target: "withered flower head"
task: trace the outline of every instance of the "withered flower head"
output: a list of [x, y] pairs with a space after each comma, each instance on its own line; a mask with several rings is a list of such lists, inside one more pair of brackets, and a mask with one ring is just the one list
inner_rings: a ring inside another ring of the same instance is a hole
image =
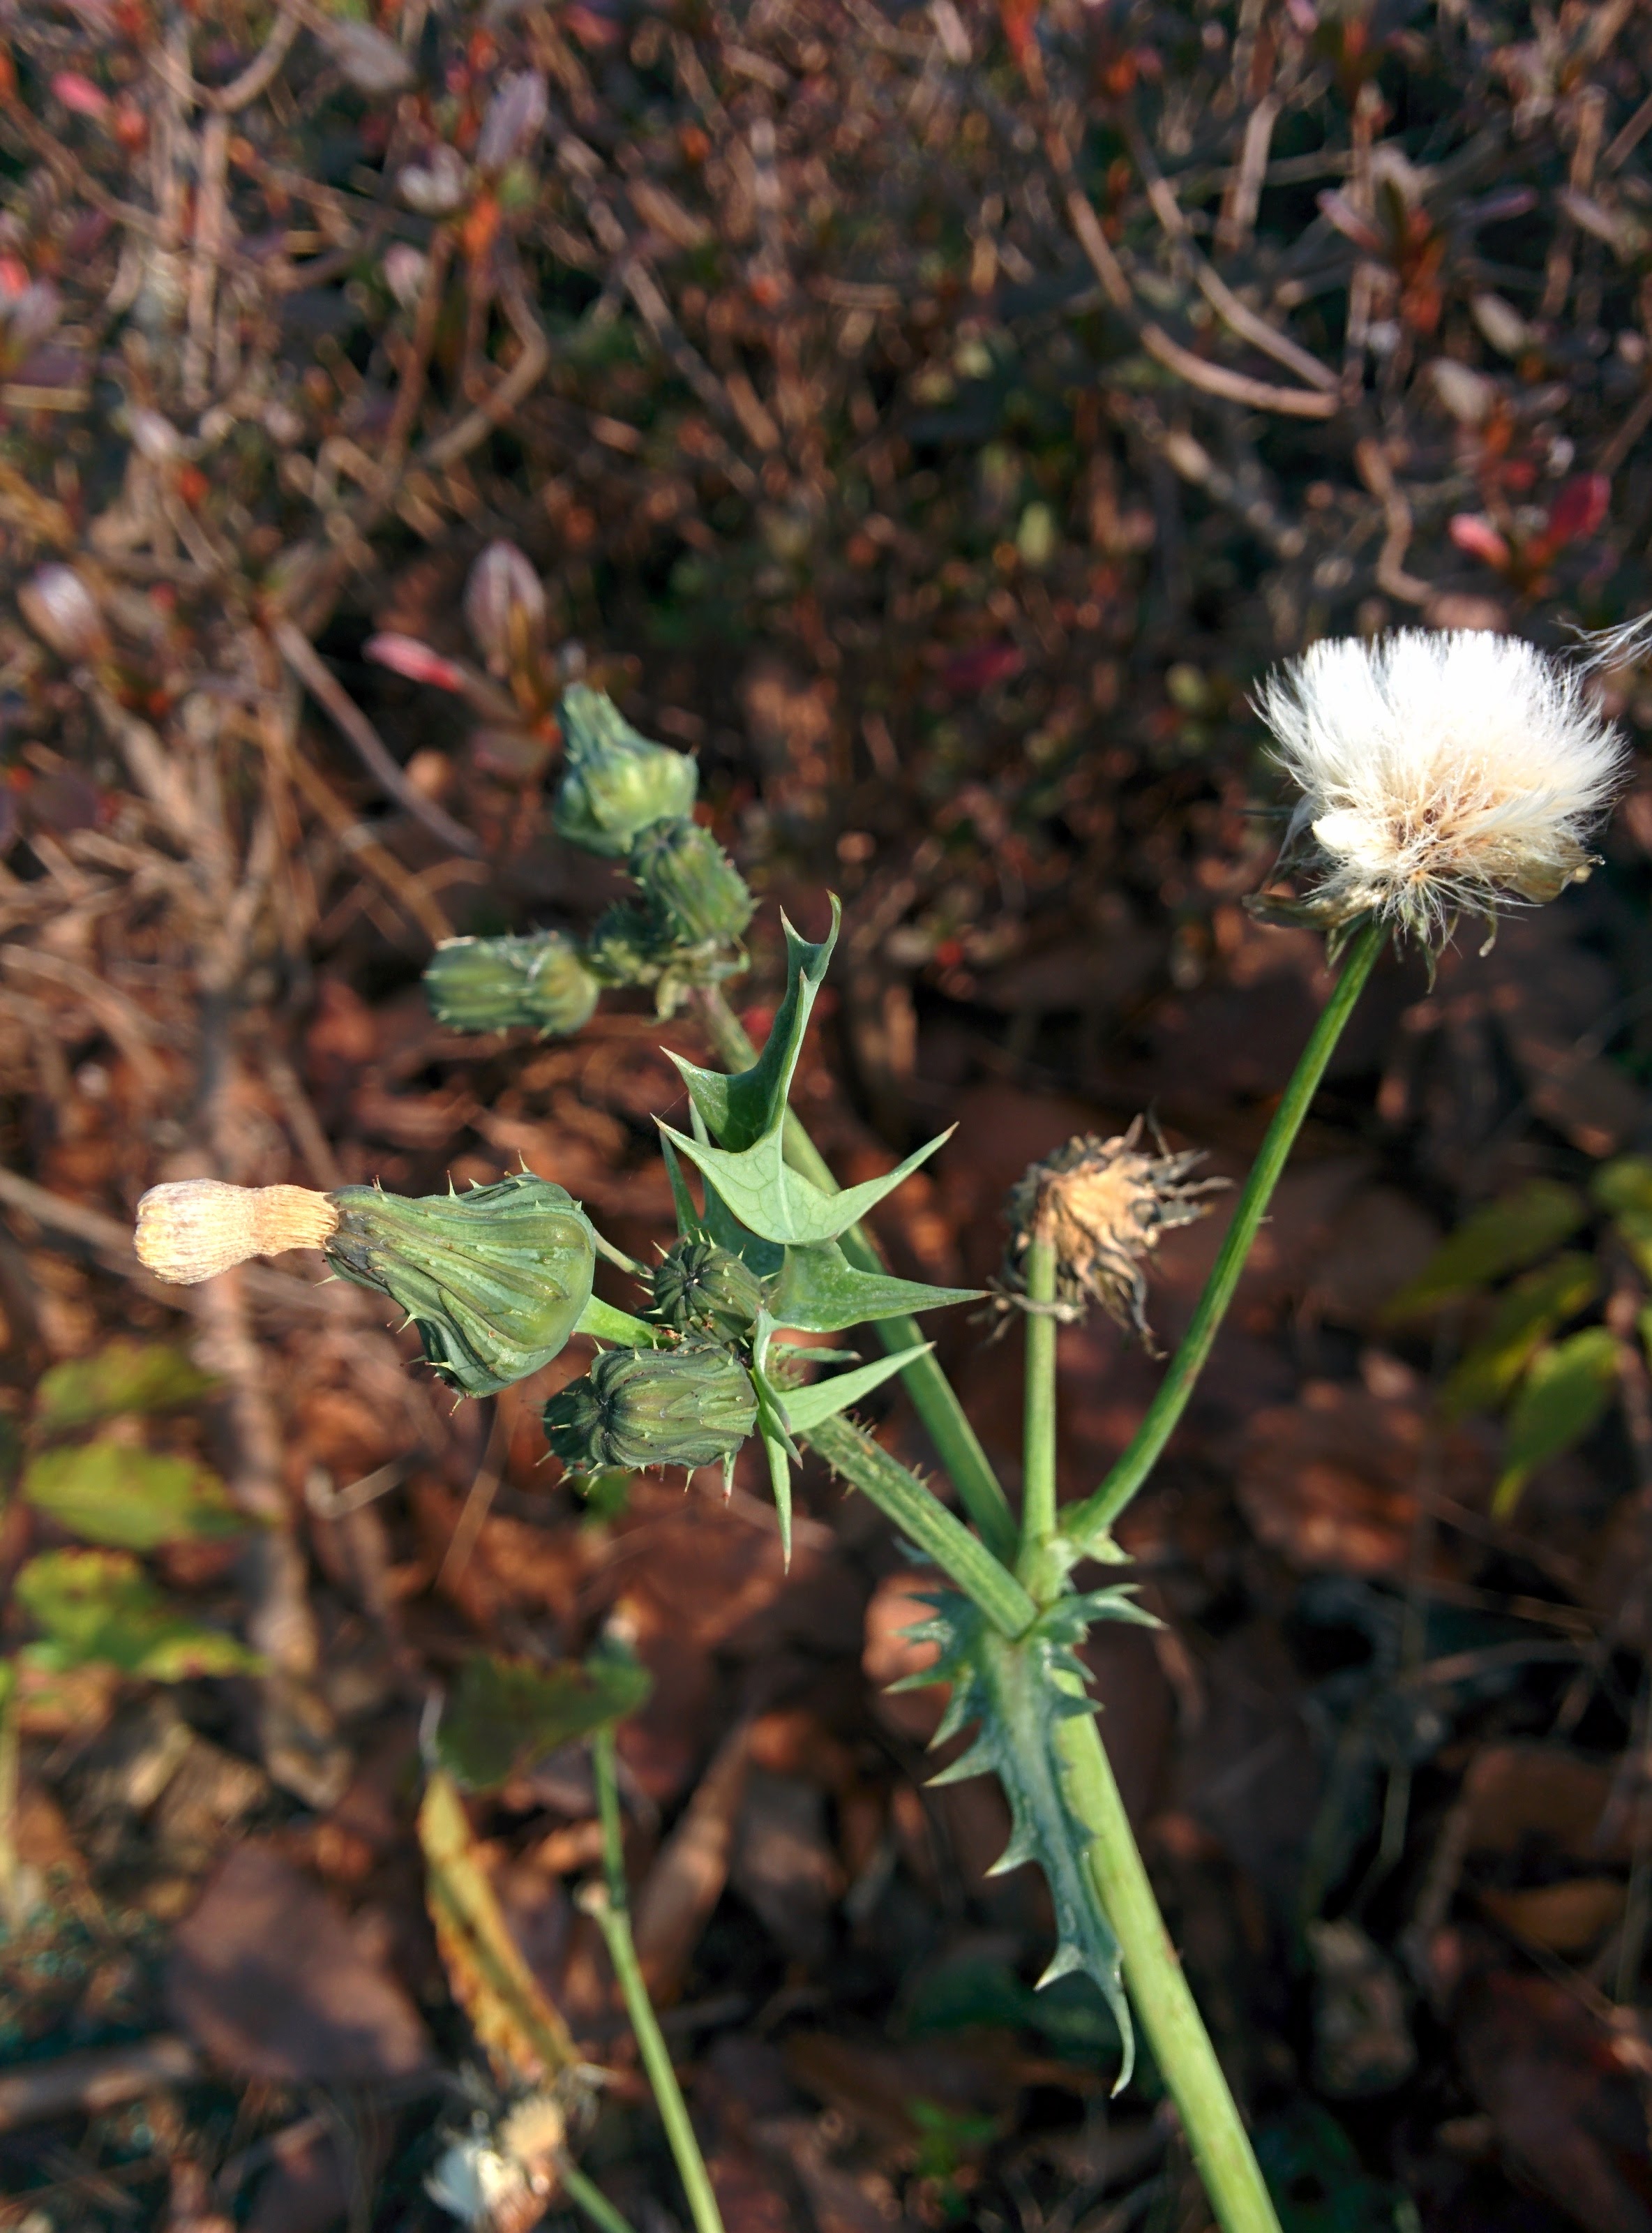
[[1223, 1179], [1188, 1180], [1204, 1157], [1201, 1150], [1166, 1153], [1161, 1138], [1156, 1155], [1142, 1149], [1144, 1120], [1139, 1116], [1124, 1134], [1105, 1141], [1094, 1135], [1077, 1135], [1044, 1161], [1031, 1167], [1010, 1194], [1006, 1213], [1013, 1231], [1007, 1266], [1012, 1286], [1021, 1287], [1025, 1253], [1035, 1239], [1049, 1243], [1057, 1261], [1057, 1306], [1063, 1317], [1081, 1318], [1089, 1302], [1098, 1302], [1118, 1325], [1153, 1344], [1145, 1314], [1147, 1284], [1144, 1263], [1164, 1232], [1195, 1221], [1210, 1206], [1202, 1197], [1227, 1185]]
[[174, 1284], [196, 1284], [257, 1256], [275, 1255], [296, 1247], [321, 1247], [338, 1227], [340, 1213], [328, 1195], [288, 1184], [250, 1189], [211, 1179], [166, 1182], [148, 1190], [138, 1202], [134, 1247], [140, 1261], [159, 1278]]

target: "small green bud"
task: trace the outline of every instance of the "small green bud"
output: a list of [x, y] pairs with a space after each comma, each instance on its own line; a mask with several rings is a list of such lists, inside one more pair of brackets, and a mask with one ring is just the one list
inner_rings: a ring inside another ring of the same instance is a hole
[[370, 1187], [345, 1188], [330, 1195], [340, 1221], [324, 1244], [325, 1253], [340, 1273], [396, 1301], [418, 1327], [427, 1359], [466, 1395], [492, 1394], [531, 1373], [560, 1353], [590, 1297], [595, 1259], [595, 1235], [579, 1205], [560, 1187], [525, 1172], [468, 1192], [408, 1200]]
[[432, 1012], [439, 1021], [458, 1030], [482, 1032], [531, 1025], [544, 1037], [568, 1037], [580, 1031], [596, 1006], [601, 986], [573, 942], [558, 932], [546, 932], [532, 935], [455, 939], [444, 941], [426, 969], [424, 980]]
[[583, 947], [584, 964], [602, 984], [616, 986], [650, 984], [659, 976], [665, 959], [660, 926], [646, 909], [621, 902], [608, 908], [595, 923]]
[[706, 1239], [682, 1239], [673, 1244], [653, 1273], [654, 1316], [680, 1333], [704, 1332], [721, 1343], [732, 1344], [748, 1338], [764, 1299], [762, 1284], [744, 1259]]
[[629, 1470], [670, 1464], [693, 1468], [731, 1459], [753, 1429], [757, 1414], [756, 1391], [748, 1371], [727, 1350], [687, 1346], [676, 1351], [612, 1350], [599, 1354], [587, 1376], [563, 1390], [545, 1405], [543, 1422], [550, 1449], [573, 1472], [588, 1472], [612, 1467]]
[[755, 902], [745, 882], [708, 831], [688, 819], [658, 822], [639, 834], [631, 850], [629, 869], [664, 923], [683, 945], [725, 944], [738, 941], [753, 915]]
[[638, 832], [657, 820], [689, 815], [696, 796], [698, 772], [693, 758], [647, 740], [625, 720], [608, 696], [584, 684], [570, 685], [557, 706], [566, 748], [565, 769], [552, 816], [559, 835], [590, 851], [610, 858], [623, 858]]

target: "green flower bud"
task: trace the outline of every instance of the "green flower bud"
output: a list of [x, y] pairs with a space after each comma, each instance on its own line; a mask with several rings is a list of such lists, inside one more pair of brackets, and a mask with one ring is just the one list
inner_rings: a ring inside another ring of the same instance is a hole
[[597, 921], [584, 945], [583, 956], [586, 967], [602, 984], [617, 986], [651, 983], [660, 975], [664, 958], [660, 925], [646, 909], [621, 902], [609, 908]]
[[742, 878], [710, 833], [690, 820], [660, 821], [639, 834], [632, 848], [628, 866], [663, 922], [683, 945], [729, 944], [739, 939], [754, 911], [755, 901]]
[[550, 1449], [574, 1472], [680, 1465], [690, 1469], [730, 1459], [753, 1430], [757, 1412], [756, 1392], [747, 1370], [725, 1349], [688, 1346], [677, 1351], [616, 1350], [601, 1352], [586, 1375], [551, 1399], [543, 1410], [543, 1425]]
[[531, 1025], [544, 1037], [571, 1037], [589, 1019], [601, 991], [597, 978], [587, 968], [575, 943], [557, 932], [533, 935], [456, 939], [444, 941], [426, 969], [424, 980], [431, 1009], [439, 1021], [458, 1030], [483, 1032]]
[[653, 1273], [654, 1316], [679, 1332], [702, 1331], [721, 1343], [736, 1343], [749, 1337], [764, 1300], [763, 1286], [745, 1260], [706, 1239], [683, 1239], [673, 1245]]
[[564, 1347], [591, 1293], [595, 1253], [595, 1235], [579, 1205], [560, 1187], [524, 1172], [469, 1192], [408, 1200], [367, 1186], [341, 1188], [328, 1197], [340, 1214], [338, 1225], [324, 1243], [325, 1253], [341, 1275], [394, 1299], [417, 1326], [429, 1363], [468, 1396], [498, 1392], [550, 1361]]
[[623, 858], [638, 832], [657, 820], [689, 815], [696, 796], [698, 775], [694, 758], [646, 739], [626, 721], [607, 695], [582, 684], [574, 684], [564, 693], [557, 710], [566, 746], [565, 770], [552, 817], [559, 835], [587, 850], [607, 857]]

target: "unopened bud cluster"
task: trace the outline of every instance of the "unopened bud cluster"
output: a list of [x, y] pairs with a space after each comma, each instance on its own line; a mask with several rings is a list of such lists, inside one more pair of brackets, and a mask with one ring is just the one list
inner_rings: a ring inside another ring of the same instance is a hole
[[[631, 726], [605, 694], [581, 682], [566, 689], [556, 710], [564, 740], [564, 770], [555, 803], [554, 824], [563, 838], [605, 859], [623, 863], [639, 888], [639, 898], [611, 907], [582, 942], [550, 930], [532, 935], [453, 940], [442, 944], [426, 973], [426, 992], [437, 1019], [461, 1031], [486, 1032], [527, 1025], [546, 1037], [570, 1036], [586, 1023], [603, 987], [654, 986], [660, 1013], [670, 1013], [688, 986], [717, 980], [745, 966], [739, 943], [755, 906], [750, 891], [711, 833], [693, 819], [699, 774], [693, 757], [652, 742]], [[492, 632], [502, 641], [506, 622]]]
[[551, 1399], [543, 1409], [543, 1425], [550, 1449], [575, 1474], [672, 1465], [689, 1468], [730, 1462], [756, 1426], [757, 1396], [750, 1372], [738, 1357], [718, 1345], [685, 1345], [676, 1349], [609, 1351], [598, 1355], [589, 1373]]

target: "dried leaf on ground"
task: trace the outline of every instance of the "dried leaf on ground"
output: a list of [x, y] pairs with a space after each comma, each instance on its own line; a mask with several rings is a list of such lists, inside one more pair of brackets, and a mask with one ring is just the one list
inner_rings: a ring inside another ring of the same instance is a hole
[[427, 2066], [433, 2051], [423, 2023], [404, 1989], [322, 1888], [268, 1845], [239, 1846], [223, 1863], [173, 1937], [166, 1967], [166, 2000], [177, 2023], [222, 2069], [237, 2076], [305, 2084], [356, 2083], [407, 2075]]

